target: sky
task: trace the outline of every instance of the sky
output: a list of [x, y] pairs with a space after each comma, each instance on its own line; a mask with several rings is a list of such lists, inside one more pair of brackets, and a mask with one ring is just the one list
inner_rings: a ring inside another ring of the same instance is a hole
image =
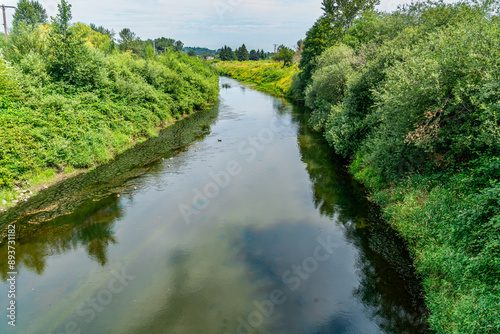
[[[130, 28], [141, 39], [164, 37], [180, 40], [187, 46], [207, 47], [211, 49], [218, 49], [225, 45], [235, 48], [244, 43], [248, 50], [255, 49], [274, 50], [273, 44], [283, 44], [289, 47], [294, 47], [299, 39], [303, 39], [307, 31], [322, 13], [320, 0], [142, 0], [138, 1], [124, 0], [68, 0], [72, 7], [73, 21], [101, 25], [118, 33], [122, 28]], [[57, 5], [60, 0], [38, 0], [45, 8], [49, 17], [57, 15]], [[398, 4], [406, 3], [411, 1], [382, 0], [377, 10], [390, 11], [396, 8]], [[7, 9], [8, 24], [10, 28], [13, 9]], [[18, 0], [3, 0], [5, 5], [15, 6]]]

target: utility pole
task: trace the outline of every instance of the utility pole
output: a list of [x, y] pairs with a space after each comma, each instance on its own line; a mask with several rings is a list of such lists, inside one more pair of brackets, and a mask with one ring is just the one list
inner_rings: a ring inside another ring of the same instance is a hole
[[278, 44], [274, 44], [274, 54], [276, 54], [276, 52]]
[[8, 8], [12, 8], [16, 9], [16, 7], [12, 6], [6, 6], [2, 4], [3, 20], [4, 29], [5, 33], [6, 45], [6, 50], [8, 54], [8, 34], [6, 18], [6, 14], [5, 9]]

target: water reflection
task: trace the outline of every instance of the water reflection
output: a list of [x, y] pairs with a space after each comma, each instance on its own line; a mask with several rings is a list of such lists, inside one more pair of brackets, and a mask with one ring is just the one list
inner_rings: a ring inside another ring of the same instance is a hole
[[[89, 256], [103, 267], [107, 262], [107, 250], [108, 246], [117, 242], [113, 229], [114, 222], [122, 217], [122, 211], [116, 197], [109, 197], [103, 200], [96, 202], [91, 201], [72, 214], [57, 218], [48, 224], [32, 230], [28, 240], [21, 240], [16, 248], [16, 257], [18, 269], [21, 265], [39, 275], [43, 274], [46, 263], [46, 259], [50, 256], [62, 254], [80, 247], [84, 248]], [[0, 273], [3, 279], [7, 279], [8, 266], [3, 260], [0, 264]]]
[[[299, 146], [303, 160], [307, 165], [307, 170], [312, 183], [315, 204], [322, 214], [329, 217], [335, 217], [346, 228], [345, 233], [347, 240], [355, 245], [360, 251], [357, 263], [360, 275], [360, 286], [353, 292], [370, 311], [370, 316], [387, 333], [422, 333], [427, 332], [427, 314], [421, 294], [420, 283], [416, 278], [412, 263], [402, 241], [394, 233], [381, 219], [379, 209], [366, 199], [366, 194], [361, 186], [353, 181], [342, 166], [343, 159], [333, 155], [325, 140], [307, 126], [308, 111], [296, 105], [293, 120], [299, 124]], [[325, 329], [317, 333], [336, 333], [330, 329], [336, 326], [335, 321], [331, 321], [324, 325]]]

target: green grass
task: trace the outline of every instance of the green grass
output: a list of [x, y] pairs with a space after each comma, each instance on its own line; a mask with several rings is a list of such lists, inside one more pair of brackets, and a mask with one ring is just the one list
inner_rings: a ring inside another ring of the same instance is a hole
[[283, 67], [283, 64], [279, 62], [259, 61], [246, 61], [242, 62], [234, 61], [225, 61], [215, 65], [218, 69], [221, 75], [232, 77], [240, 81], [254, 85], [258, 89], [275, 95], [282, 96], [292, 97], [291, 86], [294, 77], [298, 72], [298, 65], [296, 64], [289, 67]]

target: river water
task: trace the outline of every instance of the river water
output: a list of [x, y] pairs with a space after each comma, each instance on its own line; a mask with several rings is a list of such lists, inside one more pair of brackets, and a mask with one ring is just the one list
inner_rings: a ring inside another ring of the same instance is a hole
[[346, 174], [341, 161], [333, 155], [324, 140], [307, 128], [307, 111], [282, 99], [258, 92], [228, 78], [221, 78], [220, 102], [212, 109], [198, 113], [169, 127], [158, 136], [121, 155], [112, 163], [56, 185], [1, 217], [0, 223], [15, 222], [18, 239], [16, 246], [16, 327], [8, 326], [9, 281], [6, 246], [1, 247], [0, 270], [1, 333], [206, 333], [289, 333], [321, 334], [348, 333], [426, 333], [426, 314], [411, 263], [402, 244], [380, 220], [378, 210], [366, 200], [364, 190]]

